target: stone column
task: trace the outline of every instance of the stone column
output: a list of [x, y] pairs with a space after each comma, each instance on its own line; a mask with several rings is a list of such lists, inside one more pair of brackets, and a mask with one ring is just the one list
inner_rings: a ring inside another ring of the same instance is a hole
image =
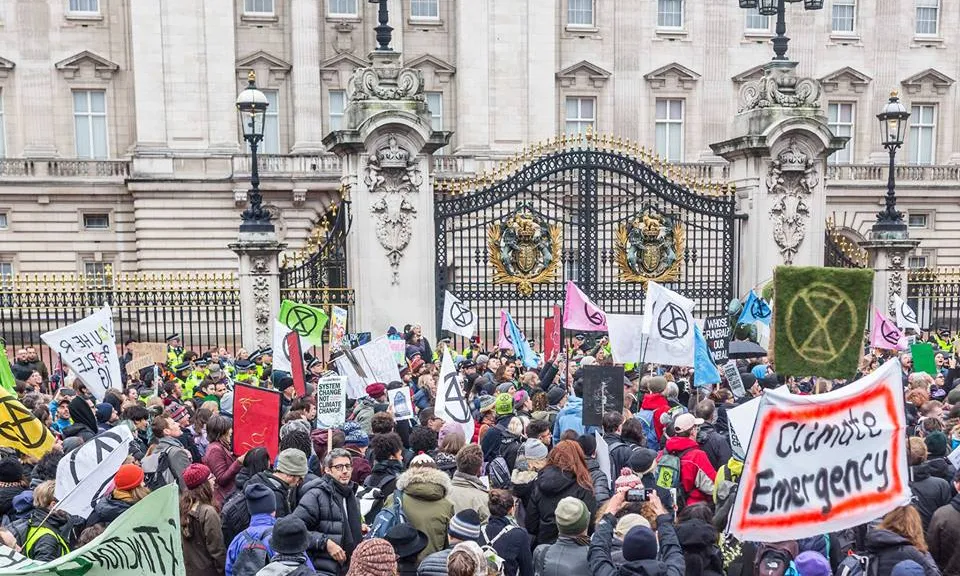
[[351, 285], [357, 288], [355, 325], [376, 335], [383, 334], [389, 326], [406, 321], [420, 321], [425, 334], [435, 334], [435, 295], [436, 277], [434, 251], [433, 191], [429, 176], [429, 157], [435, 150], [447, 144], [451, 133], [433, 131], [423, 92], [423, 79], [420, 71], [401, 67], [399, 52], [374, 51], [369, 57], [373, 66], [356, 70], [349, 84], [350, 103], [345, 112], [345, 129], [327, 134], [323, 143], [343, 159], [343, 184], [349, 187], [353, 222], [347, 239], [348, 273]]
[[907, 275], [906, 262], [908, 253], [915, 250], [920, 243], [919, 239], [899, 238], [883, 238], [871, 233], [871, 238], [858, 244], [868, 252], [868, 267], [875, 270], [875, 275], [873, 287], [873, 304], [891, 318], [895, 318], [894, 296], [897, 295], [906, 300], [907, 292]]
[[242, 344], [248, 351], [272, 345], [273, 319], [278, 316], [280, 301], [279, 276], [279, 254], [287, 246], [278, 241], [275, 231], [268, 233], [241, 233], [237, 242], [228, 246], [239, 256], [239, 283], [241, 307]]
[[815, 79], [795, 77], [796, 62], [772, 62], [767, 65], [762, 79], [744, 85], [740, 93], [740, 111], [734, 120], [735, 138], [711, 145], [713, 152], [730, 162], [730, 177], [737, 187], [738, 212], [747, 216], [740, 238], [739, 267], [741, 283], [737, 291], [741, 294], [772, 279], [774, 268], [779, 265], [820, 266], [823, 262], [826, 210], [824, 178], [826, 158], [845, 144], [846, 139], [834, 136], [820, 110], [820, 85]]
[[324, 151], [322, 143], [322, 108], [323, 96], [319, 66], [321, 50], [320, 43], [320, 16], [321, 4], [315, 0], [292, 0], [290, 4], [291, 16], [292, 87], [295, 117], [293, 153], [311, 153]]

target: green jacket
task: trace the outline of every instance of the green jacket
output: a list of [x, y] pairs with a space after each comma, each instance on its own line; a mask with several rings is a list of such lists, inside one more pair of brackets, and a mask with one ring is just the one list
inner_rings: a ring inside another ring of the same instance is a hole
[[[418, 467], [412, 467], [398, 477], [396, 487], [403, 492], [402, 508], [408, 522], [427, 535], [428, 545], [418, 556], [417, 561], [418, 565], [428, 555], [447, 548], [447, 529], [450, 521], [454, 515], [454, 505], [447, 497], [451, 489], [451, 481], [447, 474], [437, 469]], [[393, 494], [384, 502], [384, 508], [389, 508], [393, 502]]]

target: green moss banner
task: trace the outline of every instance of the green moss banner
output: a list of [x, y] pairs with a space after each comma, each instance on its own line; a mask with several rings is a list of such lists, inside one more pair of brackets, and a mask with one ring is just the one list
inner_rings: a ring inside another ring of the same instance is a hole
[[777, 267], [774, 276], [774, 359], [777, 373], [798, 376], [818, 376], [828, 378], [848, 378], [854, 375], [862, 349], [864, 333], [872, 291], [874, 270], [815, 267]]

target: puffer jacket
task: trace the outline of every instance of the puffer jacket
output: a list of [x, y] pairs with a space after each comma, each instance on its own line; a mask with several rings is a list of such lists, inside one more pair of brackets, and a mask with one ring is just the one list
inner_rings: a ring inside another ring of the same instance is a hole
[[909, 484], [912, 495], [911, 503], [916, 509], [920, 515], [925, 532], [936, 509], [949, 503], [953, 497], [951, 484], [941, 478], [931, 475], [927, 461], [919, 465], [910, 467], [912, 479]]
[[[408, 522], [428, 536], [428, 544], [418, 556], [417, 561], [421, 561], [429, 555], [447, 547], [447, 527], [454, 514], [454, 505], [447, 497], [451, 489], [451, 480], [440, 470], [422, 467], [414, 467], [401, 474], [397, 481], [397, 489], [402, 491], [402, 508]], [[394, 499], [392, 493], [384, 503], [384, 508], [392, 506]]]
[[699, 519], [691, 519], [680, 524], [675, 527], [676, 534], [682, 549], [687, 574], [700, 574], [704, 576], [724, 576], [723, 562], [718, 545], [718, 536], [716, 530], [710, 525]]
[[590, 473], [594, 488], [594, 492], [598, 506], [601, 506], [612, 497], [608, 476], [601, 468], [598, 462], [595, 458], [587, 458], [587, 467]]
[[681, 471], [681, 485], [684, 492], [687, 496], [686, 500], [687, 506], [703, 502], [712, 502], [716, 472], [705, 452], [698, 445], [695, 439], [686, 437], [675, 436], [668, 439], [663, 450], [657, 458], [661, 457], [665, 453], [680, 455]]
[[584, 540], [569, 536], [560, 536], [554, 543], [539, 545], [534, 551], [533, 556], [534, 576], [557, 576], [586, 575], [591, 574], [588, 559], [588, 543]]
[[629, 561], [619, 566], [614, 565], [611, 556], [611, 544], [616, 518], [611, 514], [605, 514], [596, 526], [596, 531], [589, 545], [589, 569], [582, 573], [597, 576], [684, 576], [685, 572], [684, 557], [673, 525], [669, 516], [665, 515], [657, 519], [657, 534], [659, 546], [658, 558], [652, 559]]
[[930, 475], [936, 477], [944, 479], [953, 487], [953, 479], [956, 473], [956, 469], [950, 461], [946, 458], [930, 458], [926, 463]]
[[477, 476], [456, 472], [451, 482], [451, 488], [447, 497], [453, 504], [455, 514], [467, 509], [472, 509], [479, 513], [481, 523], [486, 523], [490, 515], [488, 504], [489, 496], [487, 488]]
[[728, 462], [732, 455], [732, 451], [729, 440], [726, 436], [720, 434], [712, 423], [705, 422], [699, 429], [696, 440], [707, 456], [714, 469], [717, 469]]
[[115, 520], [124, 512], [134, 505], [124, 500], [116, 499], [112, 494], [97, 501], [91, 514], [86, 521], [88, 527], [98, 523], [109, 524]]
[[904, 537], [891, 531], [880, 529], [876, 529], [868, 532], [866, 536], [865, 544], [867, 551], [877, 557], [878, 567], [877, 576], [891, 576], [894, 566], [902, 560], [912, 560], [921, 565], [924, 569], [925, 576], [940, 576], [940, 572], [932, 556], [928, 553], [922, 553], [916, 548]]
[[417, 576], [448, 576], [447, 564], [447, 560], [453, 549], [448, 548], [434, 553], [426, 557], [420, 564], [417, 570]]
[[942, 567], [944, 576], [960, 576], [960, 547], [956, 546], [960, 539], [960, 495], [956, 495], [949, 504], [942, 507], [935, 512], [926, 535], [926, 539], [932, 556], [938, 565]]
[[[359, 505], [355, 495], [356, 486], [352, 483], [342, 488], [331, 476], [324, 476], [305, 485], [304, 494], [295, 510], [291, 514], [301, 519], [310, 533], [311, 545], [308, 552], [318, 573], [337, 574], [343, 569], [326, 550], [326, 542], [331, 539], [346, 551], [348, 558], [361, 539]], [[351, 513], [356, 514], [355, 518], [349, 517]]]
[[535, 545], [550, 544], [557, 540], [558, 532], [554, 514], [558, 504], [565, 497], [570, 496], [582, 501], [586, 504], [592, 519], [597, 510], [597, 501], [592, 491], [578, 484], [573, 473], [561, 470], [554, 466], [546, 466], [538, 475], [531, 498], [526, 507], [525, 527], [534, 540]]
[[13, 499], [26, 489], [25, 488], [22, 483], [17, 482], [15, 483], [4, 483], [0, 484], [0, 518], [13, 514]]

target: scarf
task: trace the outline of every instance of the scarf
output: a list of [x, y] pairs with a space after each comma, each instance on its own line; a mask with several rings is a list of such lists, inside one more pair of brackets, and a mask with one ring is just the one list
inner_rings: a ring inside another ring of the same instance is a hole
[[342, 499], [346, 508], [345, 528], [342, 547], [349, 555], [360, 541], [362, 537], [361, 528], [361, 514], [359, 506], [359, 502], [355, 495], [353, 482], [343, 486], [339, 482], [331, 481], [334, 489]]

